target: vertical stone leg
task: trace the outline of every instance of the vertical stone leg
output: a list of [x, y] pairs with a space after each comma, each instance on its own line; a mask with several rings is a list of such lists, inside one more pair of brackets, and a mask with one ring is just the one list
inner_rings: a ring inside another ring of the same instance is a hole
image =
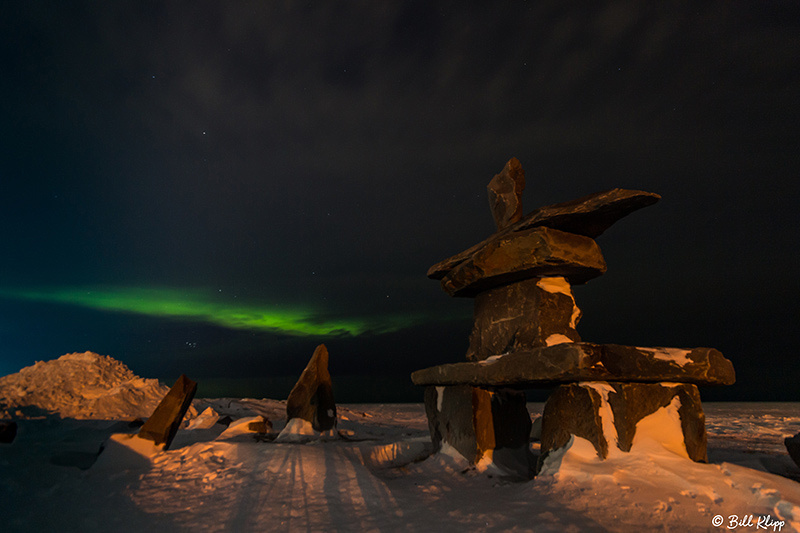
[[474, 465], [492, 463], [510, 476], [527, 479], [532, 478], [535, 470], [530, 445], [531, 422], [524, 393], [506, 389], [492, 390], [464, 385], [458, 386], [427, 387], [425, 393], [425, 404], [434, 450], [440, 450], [444, 443], [452, 447]]
[[595, 448], [599, 457], [604, 460], [614, 449], [628, 453], [635, 443], [646, 438], [656, 439], [668, 450], [698, 462], [707, 462], [706, 448], [707, 442], [704, 416], [697, 387], [693, 384], [661, 383], [582, 382], [559, 386], [548, 399], [543, 413], [542, 424], [540, 467], [548, 453], [564, 446], [572, 435], [588, 440]]

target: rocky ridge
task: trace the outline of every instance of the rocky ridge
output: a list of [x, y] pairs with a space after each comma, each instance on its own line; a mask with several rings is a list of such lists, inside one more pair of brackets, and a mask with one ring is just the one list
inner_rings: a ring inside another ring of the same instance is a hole
[[123, 420], [148, 417], [170, 389], [155, 379], [148, 379], [137, 376], [123, 363], [111, 357], [87, 351], [82, 353], [71, 353], [50, 361], [39, 361], [15, 374], [0, 377], [0, 418], [24, 418], [47, 415], [57, 415], [63, 418]]

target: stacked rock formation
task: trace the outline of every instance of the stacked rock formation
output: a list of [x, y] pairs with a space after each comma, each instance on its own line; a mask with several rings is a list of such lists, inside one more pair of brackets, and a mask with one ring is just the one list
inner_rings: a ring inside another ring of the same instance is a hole
[[581, 316], [571, 286], [584, 283], [606, 272], [606, 264], [595, 239], [623, 216], [659, 201], [659, 194], [614, 188], [569, 202], [539, 208], [523, 218], [521, 204], [525, 176], [518, 159], [512, 158], [488, 186], [489, 202], [498, 231], [482, 242], [429, 268], [428, 277], [440, 280], [443, 289], [452, 296], [474, 298], [474, 320], [465, 362], [438, 366], [413, 372], [413, 383], [427, 387], [425, 401], [434, 446], [449, 444], [476, 465], [489, 460], [515, 475], [531, 478], [536, 468], [529, 450], [530, 421], [522, 389], [558, 386], [546, 403], [542, 423], [542, 457], [566, 444], [573, 435], [590, 440], [601, 458], [607, 457], [610, 445], [629, 452], [638, 422], [662, 408], [678, 409], [686, 456], [696, 461], [706, 461], [705, 425], [697, 385], [726, 385], [735, 382], [732, 364], [715, 349], [646, 348], [582, 342], [576, 328]]

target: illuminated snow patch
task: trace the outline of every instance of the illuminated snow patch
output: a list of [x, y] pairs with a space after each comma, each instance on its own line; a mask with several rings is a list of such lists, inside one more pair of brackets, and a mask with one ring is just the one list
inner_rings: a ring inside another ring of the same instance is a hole
[[693, 363], [688, 357], [690, 350], [675, 348], [650, 348], [636, 347], [636, 349], [650, 354], [653, 358], [674, 363], [681, 366]]
[[561, 293], [566, 295], [572, 297], [571, 285], [566, 280], [564, 277], [545, 277], [539, 279], [537, 283], [538, 287], [547, 292], [554, 293]]
[[616, 393], [616, 390], [606, 382], [579, 382], [578, 385], [587, 388], [592, 389], [600, 395], [601, 401], [598, 410], [598, 415], [601, 419], [603, 433], [608, 445], [608, 450], [609, 458], [615, 451], [619, 451], [618, 446], [618, 436], [614, 420], [614, 414], [609, 402], [609, 393]]
[[581, 314], [580, 310], [577, 306], [569, 282], [563, 277], [546, 277], [544, 278], [540, 278], [537, 282], [537, 287], [547, 292], [565, 294], [563, 295], [569, 296], [573, 303], [573, 310], [571, 318], [570, 327], [574, 329], [576, 326]]
[[548, 336], [545, 342], [547, 346], [550, 346], [567, 343], [572, 343], [573, 340], [566, 336], [562, 334], [553, 334]]
[[685, 444], [679, 411], [681, 404], [680, 400], [676, 395], [668, 405], [643, 418], [637, 423], [631, 449], [632, 453], [642, 451], [646, 452], [663, 448], [682, 457], [689, 459]]

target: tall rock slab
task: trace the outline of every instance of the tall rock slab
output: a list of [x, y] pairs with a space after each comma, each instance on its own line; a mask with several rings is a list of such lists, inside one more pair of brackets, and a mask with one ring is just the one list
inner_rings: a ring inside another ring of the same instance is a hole
[[159, 404], [140, 430], [138, 436], [141, 438], [153, 441], [156, 445], [163, 444], [165, 451], [169, 448], [185, 415], [191, 404], [197, 389], [197, 383], [182, 374]]
[[328, 368], [329, 355], [325, 345], [321, 344], [315, 350], [309, 362], [289, 395], [287, 402], [287, 418], [290, 422], [294, 419], [304, 420], [311, 424], [314, 431], [323, 432], [333, 429], [336, 425], [337, 416], [332, 387], [331, 377]]

